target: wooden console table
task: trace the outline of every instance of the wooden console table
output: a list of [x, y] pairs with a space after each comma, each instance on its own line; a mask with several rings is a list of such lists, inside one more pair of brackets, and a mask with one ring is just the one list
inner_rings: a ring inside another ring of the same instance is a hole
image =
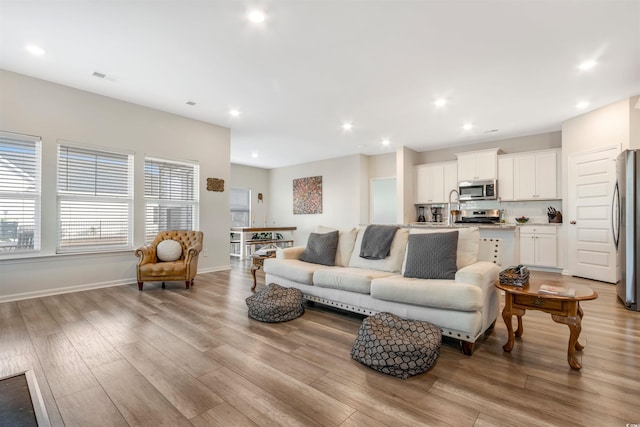
[[[508, 332], [508, 341], [503, 347], [503, 351], [510, 352], [514, 347], [514, 336], [519, 337], [523, 335], [523, 327], [522, 318], [527, 310], [539, 310], [550, 314], [555, 322], [565, 324], [569, 327], [570, 333], [567, 357], [568, 362], [572, 369], [580, 369], [581, 365], [575, 357], [575, 351], [582, 351], [584, 347], [577, 341], [581, 331], [581, 321], [584, 313], [580, 305], [580, 301], [592, 300], [597, 298], [598, 294], [589, 287], [572, 283], [561, 282], [549, 280], [530, 279], [529, 284], [523, 287], [513, 286], [499, 283], [495, 285], [505, 292], [505, 306], [502, 313]], [[539, 293], [539, 288], [542, 284], [575, 289], [575, 296], [565, 296]], [[513, 315], [517, 316], [518, 326], [514, 333], [512, 322]]]
[[[231, 251], [231, 256], [238, 256], [241, 260], [245, 260], [248, 256], [252, 256], [255, 251], [255, 246], [268, 244], [283, 245], [289, 246], [293, 245], [293, 238], [289, 239], [276, 239], [275, 234], [279, 232], [294, 232], [298, 227], [231, 227], [230, 232], [231, 230], [232, 235], [238, 235], [238, 238], [233, 237], [231, 240], [231, 245], [239, 245], [239, 251]], [[247, 237], [248, 234], [252, 234], [255, 233], [271, 233], [271, 239], [265, 239], [253, 240]], [[247, 248], [249, 253], [247, 255]]]

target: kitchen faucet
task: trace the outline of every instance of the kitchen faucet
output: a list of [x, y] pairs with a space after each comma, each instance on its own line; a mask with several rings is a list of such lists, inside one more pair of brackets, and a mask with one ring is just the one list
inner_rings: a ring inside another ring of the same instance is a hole
[[449, 194], [448, 199], [448, 203], [447, 205], [448, 211], [449, 225], [453, 224], [453, 216], [451, 213], [452, 197], [453, 193], [455, 193], [457, 197], [456, 198], [457, 210], [460, 210], [459, 192], [456, 189], [452, 189]]

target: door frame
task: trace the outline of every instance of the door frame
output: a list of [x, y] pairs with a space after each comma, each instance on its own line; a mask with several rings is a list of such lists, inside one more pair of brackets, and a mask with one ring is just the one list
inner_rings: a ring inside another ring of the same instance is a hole
[[[575, 247], [572, 238], [572, 230], [570, 222], [575, 221], [576, 213], [576, 205], [575, 198], [568, 189], [575, 187], [575, 177], [571, 175], [572, 170], [570, 166], [575, 158], [611, 150], [616, 150], [616, 154], [612, 160], [615, 160], [617, 156], [622, 150], [622, 144], [620, 143], [585, 151], [577, 152], [568, 154], [566, 166], [567, 170], [567, 193], [565, 221], [569, 221], [563, 233], [564, 239], [566, 243], [563, 257], [565, 261], [562, 275], [574, 275], [571, 267], [572, 251]], [[615, 177], [614, 175], [613, 185], [615, 185]], [[615, 247], [612, 249], [615, 251]]]

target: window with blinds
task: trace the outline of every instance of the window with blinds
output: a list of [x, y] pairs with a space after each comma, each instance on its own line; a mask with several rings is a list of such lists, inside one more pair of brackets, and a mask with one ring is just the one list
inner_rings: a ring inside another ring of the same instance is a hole
[[145, 242], [151, 242], [159, 231], [170, 230], [197, 230], [199, 226], [199, 165], [195, 163], [187, 163], [151, 158], [145, 158]]
[[58, 145], [57, 208], [58, 219], [57, 230], [57, 249], [58, 253], [116, 250], [133, 248], [133, 157], [131, 153], [86, 148], [62, 143]]
[[234, 188], [230, 189], [230, 200], [231, 222], [231, 227], [250, 227], [250, 189]]
[[40, 248], [41, 153], [41, 139], [37, 137], [6, 132], [0, 132], [0, 257], [10, 256], [16, 253], [38, 252]]

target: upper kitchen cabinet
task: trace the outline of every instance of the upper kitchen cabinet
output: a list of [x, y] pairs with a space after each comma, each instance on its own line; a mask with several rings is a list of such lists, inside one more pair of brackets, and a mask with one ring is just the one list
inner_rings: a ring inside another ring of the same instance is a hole
[[498, 196], [501, 201], [510, 201], [514, 200], [514, 182], [513, 178], [514, 166], [514, 160], [513, 156], [507, 155], [498, 156]]
[[414, 185], [415, 191], [415, 204], [423, 204], [446, 203], [450, 191], [457, 188], [457, 162], [446, 162], [439, 163], [420, 165], [415, 166], [415, 181]]
[[458, 181], [481, 180], [495, 180], [497, 177], [497, 160], [498, 148], [494, 149], [469, 152], [456, 154], [458, 159], [457, 166], [457, 171]]
[[515, 200], [545, 200], [558, 199], [558, 189], [559, 185], [558, 180], [559, 175], [558, 171], [559, 163], [559, 150], [546, 150], [544, 151], [534, 152], [513, 156], [513, 191]]

